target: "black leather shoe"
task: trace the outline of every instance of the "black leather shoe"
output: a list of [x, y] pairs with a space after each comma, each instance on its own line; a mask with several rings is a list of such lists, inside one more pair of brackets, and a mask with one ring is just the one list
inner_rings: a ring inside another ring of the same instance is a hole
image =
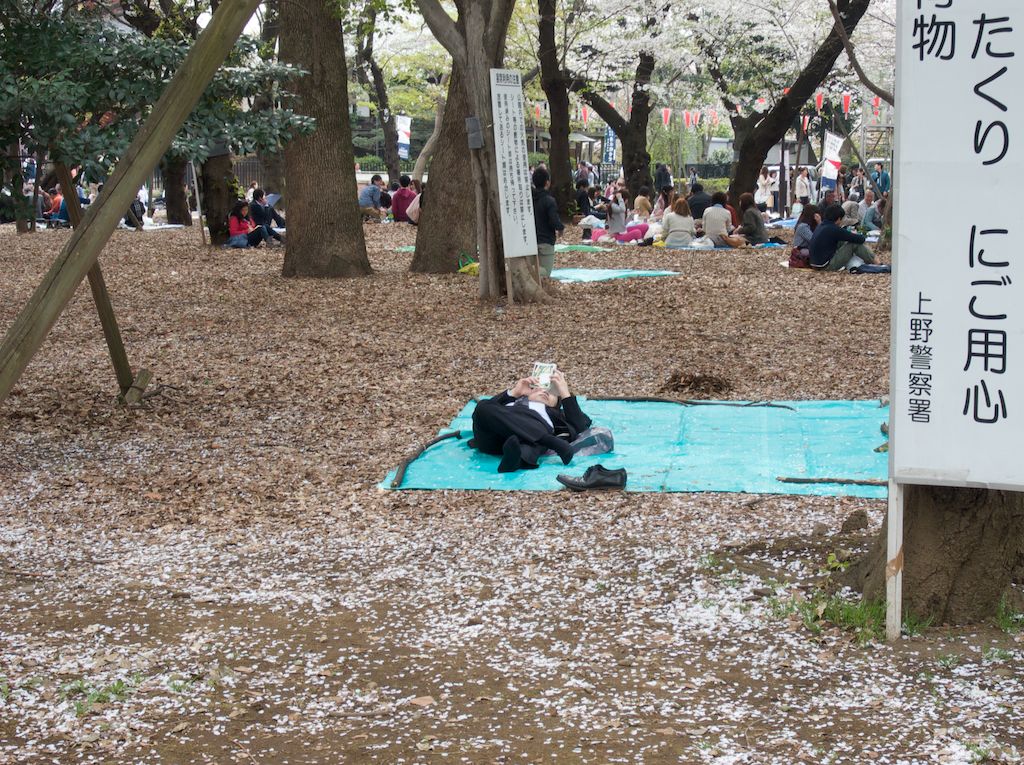
[[582, 476], [576, 477], [565, 474], [559, 474], [555, 479], [571, 490], [576, 491], [599, 489], [624, 489], [626, 485], [627, 474], [625, 469], [608, 470], [601, 465], [596, 465], [587, 469]]

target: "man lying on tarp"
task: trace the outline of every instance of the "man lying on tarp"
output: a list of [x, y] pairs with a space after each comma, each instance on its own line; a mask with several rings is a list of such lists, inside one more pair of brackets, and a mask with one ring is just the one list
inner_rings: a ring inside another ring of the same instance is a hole
[[478, 403], [472, 415], [474, 436], [469, 445], [485, 453], [501, 456], [498, 472], [507, 472], [538, 467], [540, 457], [552, 452], [558, 455], [564, 464], [568, 464], [576, 454], [587, 455], [604, 453], [613, 450], [612, 432], [606, 428], [592, 427], [592, 420], [581, 410], [576, 397], [570, 394], [564, 374], [553, 367], [550, 371], [518, 380], [511, 389]]

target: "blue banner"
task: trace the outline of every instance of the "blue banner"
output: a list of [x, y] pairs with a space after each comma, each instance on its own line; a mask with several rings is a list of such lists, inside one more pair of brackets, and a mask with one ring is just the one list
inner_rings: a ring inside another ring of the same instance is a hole
[[616, 134], [610, 126], [607, 126], [605, 131], [603, 157], [601, 161], [605, 164], [614, 164], [616, 156]]

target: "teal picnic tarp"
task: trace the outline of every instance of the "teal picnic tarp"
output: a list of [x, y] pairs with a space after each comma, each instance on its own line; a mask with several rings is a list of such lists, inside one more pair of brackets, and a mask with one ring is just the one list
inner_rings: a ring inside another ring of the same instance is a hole
[[[885, 441], [879, 426], [888, 420], [888, 409], [875, 401], [786, 401], [737, 406], [744, 402], [717, 402], [686, 405], [676, 403], [584, 400], [580, 404], [596, 425], [609, 427], [615, 435], [615, 449], [612, 453], [573, 460], [567, 467], [555, 456], [543, 457], [540, 468], [501, 475], [496, 471], [498, 458], [470, 449], [472, 402], [468, 404], [442, 433], [458, 430], [464, 435], [461, 439], [450, 438], [431, 447], [410, 464], [399, 488], [404, 489], [516, 490], [539, 491], [562, 489], [554, 478], [560, 473], [579, 474], [597, 462], [609, 468], [627, 468], [629, 492], [732, 492], [885, 498], [887, 486], [834, 483], [785, 483], [777, 478], [830, 478], [886, 481], [889, 455], [874, 450]], [[390, 488], [396, 472], [392, 471], [380, 486]]]
[[657, 277], [676, 276], [679, 272], [669, 271], [625, 269], [601, 269], [570, 268], [566, 269], [552, 269], [551, 278], [568, 283], [586, 283], [637, 277]]

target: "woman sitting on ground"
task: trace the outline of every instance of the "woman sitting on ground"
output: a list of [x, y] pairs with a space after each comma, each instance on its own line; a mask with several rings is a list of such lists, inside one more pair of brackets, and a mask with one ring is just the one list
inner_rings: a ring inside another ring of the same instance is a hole
[[814, 231], [821, 222], [821, 217], [819, 209], [814, 204], [808, 204], [802, 210], [795, 229], [793, 245], [794, 249], [807, 251]]
[[657, 221], [663, 220], [664, 216], [672, 210], [675, 199], [675, 194], [672, 186], [664, 186], [661, 190], [657, 198], [651, 218], [652, 220]]
[[650, 189], [645, 186], [640, 188], [638, 194], [635, 198], [633, 204], [634, 213], [643, 221], [648, 220], [651, 215], [653, 208], [650, 198]]
[[265, 227], [258, 227], [249, 217], [249, 204], [243, 199], [239, 199], [234, 205], [228, 218], [229, 236], [228, 246], [234, 248], [241, 248], [256, 247], [268, 237]]
[[755, 203], [753, 194], [745, 193], [740, 196], [739, 205], [739, 211], [741, 215], [741, 224], [735, 233], [742, 234], [748, 243], [753, 245], [764, 244], [769, 240], [763, 217]]
[[626, 212], [628, 204], [625, 194], [625, 185], [624, 181], [619, 181], [611, 194], [606, 195], [610, 200], [606, 206], [607, 223], [606, 234], [614, 236], [624, 233], [626, 229]]
[[666, 248], [681, 248], [689, 246], [696, 235], [695, 226], [687, 200], [683, 197], [678, 197], [669, 211], [664, 214], [661, 236]]

